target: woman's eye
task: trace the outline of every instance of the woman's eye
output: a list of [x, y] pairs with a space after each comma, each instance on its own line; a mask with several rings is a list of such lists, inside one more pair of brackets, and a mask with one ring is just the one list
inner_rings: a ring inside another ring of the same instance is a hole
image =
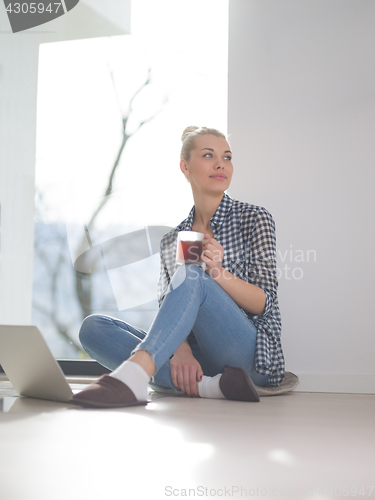
[[[205, 157], [211, 157], [209, 158], [213, 157], [213, 154], [211, 153], [206, 153], [202, 156]], [[230, 156], [225, 156], [224, 159], [230, 161], [232, 160], [232, 157]]]

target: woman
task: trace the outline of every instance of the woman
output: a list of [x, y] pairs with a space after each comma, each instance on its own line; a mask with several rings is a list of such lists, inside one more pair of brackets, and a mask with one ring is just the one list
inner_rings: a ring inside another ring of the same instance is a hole
[[[148, 384], [156, 388], [163, 388], [193, 396], [249, 401], [260, 401], [255, 385], [279, 385], [284, 375], [284, 360], [280, 342], [281, 322], [277, 297], [275, 226], [272, 217], [264, 208], [233, 200], [225, 192], [231, 181], [233, 169], [230, 147], [224, 135], [216, 129], [189, 127], [183, 132], [180, 167], [190, 184], [194, 199], [194, 206], [185, 220], [161, 239], [161, 271], [158, 289], [160, 309], [148, 334], [116, 319], [98, 315], [89, 316], [82, 324], [80, 335], [82, 345], [91, 356], [113, 371], [72, 398], [74, 403], [86, 406], [110, 407], [146, 404]], [[178, 232], [190, 230], [204, 233], [203, 266], [191, 265], [177, 266], [175, 259]]]

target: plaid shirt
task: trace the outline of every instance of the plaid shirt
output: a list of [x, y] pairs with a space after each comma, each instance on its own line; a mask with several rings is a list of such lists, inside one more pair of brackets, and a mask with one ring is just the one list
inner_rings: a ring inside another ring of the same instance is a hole
[[[255, 358], [255, 364], [257, 372], [269, 375], [267, 385], [279, 385], [284, 377], [284, 359], [280, 340], [281, 328], [281, 320], [277, 295], [278, 284], [276, 274], [276, 246], [275, 225], [271, 214], [264, 208], [235, 200], [225, 194], [210, 223], [215, 239], [224, 247], [223, 267], [234, 275], [261, 288], [266, 296], [266, 303], [263, 313], [259, 315], [255, 315], [243, 310], [244, 314], [252, 320], [257, 329], [257, 336]], [[175, 260], [178, 231], [193, 229], [194, 206], [186, 219], [162, 238], [160, 254], [161, 260], [161, 269], [158, 287], [158, 299], [161, 304], [167, 291], [168, 285], [178, 266]]]

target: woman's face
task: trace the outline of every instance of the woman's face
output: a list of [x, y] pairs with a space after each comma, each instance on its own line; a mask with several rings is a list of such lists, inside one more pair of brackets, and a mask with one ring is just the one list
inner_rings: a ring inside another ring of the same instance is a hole
[[188, 178], [192, 187], [193, 191], [196, 191], [216, 193], [223, 192], [229, 187], [233, 173], [232, 156], [228, 142], [223, 138], [212, 135], [205, 135], [196, 137], [195, 147], [191, 152], [189, 160], [181, 160], [180, 165], [181, 170]]

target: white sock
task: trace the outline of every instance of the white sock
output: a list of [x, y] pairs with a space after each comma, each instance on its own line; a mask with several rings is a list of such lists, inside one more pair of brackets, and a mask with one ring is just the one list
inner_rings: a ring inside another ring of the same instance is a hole
[[200, 397], [204, 398], [225, 399], [225, 397], [221, 391], [219, 386], [219, 382], [222, 374], [219, 374], [213, 377], [203, 376], [201, 381], [197, 383]]
[[134, 394], [138, 401], [146, 401], [148, 396], [148, 383], [150, 378], [146, 372], [141, 366], [134, 362], [130, 361], [126, 361], [109, 375], [119, 380], [128, 386]]

